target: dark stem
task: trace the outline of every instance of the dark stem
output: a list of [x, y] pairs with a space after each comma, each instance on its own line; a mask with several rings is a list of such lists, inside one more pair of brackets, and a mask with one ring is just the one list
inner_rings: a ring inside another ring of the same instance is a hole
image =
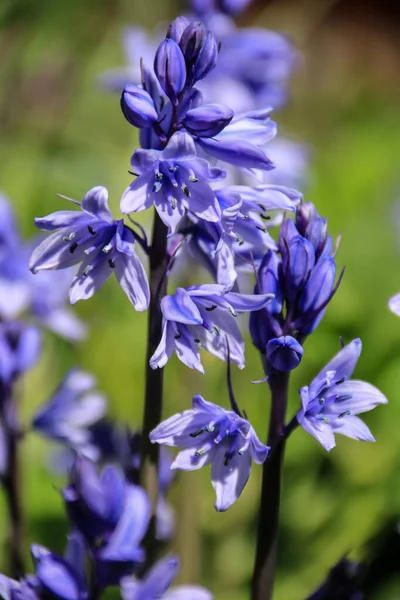
[[19, 441], [19, 431], [18, 431], [14, 401], [9, 390], [1, 399], [0, 419], [4, 431], [7, 461], [5, 472], [1, 478], [7, 504], [10, 521], [9, 546], [8, 552], [11, 577], [17, 579], [25, 575], [23, 545], [23, 513], [20, 483], [20, 465], [18, 449]]
[[149, 306], [146, 363], [145, 400], [142, 430], [141, 456], [139, 480], [148, 493], [152, 509], [152, 517], [145, 543], [147, 554], [147, 563], [151, 563], [156, 550], [156, 514], [158, 495], [158, 476], [159, 446], [150, 442], [149, 433], [160, 423], [162, 416], [163, 378], [163, 369], [152, 369], [149, 364], [150, 359], [159, 344], [162, 333], [162, 315], [160, 307], [160, 300], [165, 295], [167, 287], [167, 278], [165, 274], [168, 261], [167, 250], [167, 228], [155, 211], [153, 227], [152, 241], [149, 254], [150, 270], [150, 276], [149, 280], [151, 297]]
[[276, 561], [281, 483], [283, 460], [285, 444], [284, 431], [287, 403], [289, 372], [275, 372], [270, 375], [268, 382], [271, 390], [271, 412], [267, 444], [272, 448], [270, 455], [263, 466], [261, 497], [258, 522], [256, 556], [252, 582], [252, 600], [272, 600]]

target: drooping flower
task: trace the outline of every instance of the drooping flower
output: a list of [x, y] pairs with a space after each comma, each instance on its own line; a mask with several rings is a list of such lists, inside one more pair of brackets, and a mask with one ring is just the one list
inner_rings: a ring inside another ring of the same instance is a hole
[[89, 427], [105, 415], [107, 401], [103, 395], [95, 391], [96, 381], [93, 376], [77, 369], [72, 369], [66, 375], [47, 403], [38, 410], [32, 419], [32, 427], [40, 433], [53, 440], [62, 442], [88, 456], [96, 452], [96, 448], [92, 443], [92, 435]]
[[141, 580], [130, 578], [124, 578], [121, 582], [121, 594], [123, 600], [212, 600], [213, 597], [211, 593], [203, 587], [190, 585], [183, 585], [168, 589], [179, 572], [180, 566], [177, 556], [170, 555], [158, 561]]
[[231, 361], [240, 367], [244, 368], [244, 343], [238, 326], [235, 320], [239, 312], [259, 310], [268, 304], [272, 298], [271, 294], [249, 295], [230, 292], [223, 286], [216, 284], [208, 284], [186, 288], [177, 288], [175, 294], [166, 296], [161, 300], [161, 308], [163, 315], [163, 325], [162, 336], [159, 345], [150, 360], [150, 366], [155, 369], [163, 367], [167, 362], [174, 351], [180, 360], [189, 367], [205, 373], [200, 360], [200, 348], [202, 347], [220, 359], [227, 360], [228, 350], [226, 336], [229, 342]]
[[211, 463], [211, 480], [216, 493], [215, 508], [219, 511], [225, 511], [235, 502], [242, 492], [250, 475], [253, 460], [258, 464], [262, 464], [266, 460], [269, 448], [260, 442], [251, 424], [232, 410], [228, 411], [219, 406], [205, 400], [199, 395], [195, 395], [192, 402], [192, 409], [184, 411], [173, 416], [163, 422], [150, 433], [151, 442], [183, 448], [171, 465], [171, 469], [181, 469], [186, 471], [195, 470]]
[[75, 264], [82, 263], [71, 285], [69, 295], [72, 304], [81, 299], [87, 299], [100, 289], [113, 271], [120, 285], [137, 311], [147, 310], [150, 295], [146, 273], [134, 249], [135, 240], [132, 232], [124, 223], [122, 219], [118, 221], [114, 220], [108, 208], [108, 193], [105, 187], [98, 186], [90, 190], [79, 205], [82, 211], [59, 211], [42, 218], [35, 219], [36, 226], [46, 231], [54, 232], [35, 249], [30, 259], [30, 268], [33, 273], [42, 270], [52, 270], [63, 269]]
[[221, 211], [214, 193], [208, 182], [223, 178], [225, 174], [223, 170], [216, 167], [211, 167], [207, 161], [197, 156], [193, 139], [187, 134], [178, 131], [171, 138], [167, 146], [163, 151], [151, 150], [136, 150], [131, 159], [132, 168], [137, 177], [121, 197], [121, 212], [126, 213], [142, 211], [154, 205], [160, 217], [169, 229], [170, 234], [174, 232], [177, 226], [187, 211], [206, 221], [217, 222], [221, 219]]
[[300, 391], [302, 407], [297, 414], [297, 420], [304, 430], [313, 435], [328, 452], [336, 445], [335, 436], [338, 433], [357, 440], [366, 441], [375, 441], [369, 429], [356, 415], [371, 410], [380, 404], [384, 404], [388, 402], [386, 398], [377, 388], [366, 382], [350, 379], [360, 355], [362, 347], [361, 339], [355, 339], [341, 350], [316, 377], [309, 386], [302, 387]]

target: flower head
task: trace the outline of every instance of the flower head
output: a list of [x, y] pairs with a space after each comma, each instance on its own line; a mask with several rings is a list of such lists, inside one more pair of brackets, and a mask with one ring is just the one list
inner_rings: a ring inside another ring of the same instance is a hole
[[172, 137], [164, 151], [150, 150], [136, 150], [131, 159], [132, 168], [137, 177], [125, 192], [121, 200], [121, 212], [126, 213], [142, 211], [154, 205], [160, 217], [169, 229], [170, 233], [174, 232], [177, 226], [187, 211], [206, 221], [217, 222], [221, 219], [221, 211], [214, 193], [208, 182], [224, 178], [224, 171], [216, 167], [211, 168], [207, 160], [197, 157], [193, 140], [188, 134], [177, 132]]
[[302, 387], [300, 391], [302, 407], [297, 414], [297, 421], [307, 432], [314, 436], [328, 452], [336, 445], [334, 434], [338, 433], [357, 440], [366, 441], [375, 441], [369, 429], [356, 415], [373, 409], [379, 404], [384, 404], [388, 402], [386, 398], [377, 388], [366, 382], [350, 379], [361, 352], [362, 346], [360, 339], [355, 339], [341, 350], [316, 377], [309, 386]]
[[97, 449], [91, 445], [92, 437], [89, 427], [104, 416], [106, 409], [106, 398], [94, 390], [97, 380], [91, 375], [73, 368], [66, 375], [48, 402], [37, 411], [33, 418], [32, 425], [34, 429], [51, 439], [63, 442], [69, 446], [87, 454]]
[[235, 502], [242, 492], [250, 475], [252, 460], [259, 464], [263, 463], [267, 457], [269, 449], [260, 442], [251, 424], [232, 410], [228, 411], [219, 406], [205, 400], [199, 395], [195, 395], [192, 402], [192, 409], [177, 414], [163, 422], [150, 433], [151, 442], [183, 448], [172, 464], [171, 469], [195, 470], [212, 463], [211, 474], [212, 484], [216, 493], [216, 499], [215, 508], [219, 511], [225, 511]]
[[155, 564], [141, 580], [137, 580], [132, 578], [124, 578], [121, 582], [121, 593], [123, 600], [175, 600], [178, 598], [181, 600], [212, 600], [212, 594], [207, 590], [199, 586], [183, 585], [173, 588], [169, 590], [171, 584], [178, 574], [180, 567], [179, 561], [177, 557], [173, 555], [169, 555]]
[[204, 372], [200, 359], [200, 348], [202, 347], [222, 360], [227, 360], [228, 350], [226, 337], [228, 338], [231, 360], [241, 368], [244, 368], [244, 343], [238, 326], [235, 321], [239, 312], [258, 310], [263, 307], [271, 301], [272, 296], [267, 294], [261, 295], [248, 295], [230, 292], [221, 285], [213, 284], [188, 287], [187, 289], [178, 287], [174, 295], [164, 297], [161, 302], [161, 308], [163, 315], [163, 332], [159, 345], [150, 360], [150, 367], [159, 369], [165, 365], [174, 351], [182, 362], [191, 368]]
[[75, 264], [81, 263], [78, 271], [71, 284], [69, 295], [72, 304], [81, 299], [88, 299], [103, 285], [113, 271], [122, 288], [137, 311], [147, 310], [149, 302], [149, 288], [146, 273], [134, 249], [135, 238], [132, 232], [124, 223], [122, 219], [118, 221], [114, 220], [108, 208], [108, 191], [100, 186], [91, 189], [85, 196], [80, 206], [81, 211], [59, 211], [35, 220], [36, 226], [46, 231], [54, 232], [41, 243], [33, 252], [29, 266], [33, 273], [43, 270], [63, 269]]

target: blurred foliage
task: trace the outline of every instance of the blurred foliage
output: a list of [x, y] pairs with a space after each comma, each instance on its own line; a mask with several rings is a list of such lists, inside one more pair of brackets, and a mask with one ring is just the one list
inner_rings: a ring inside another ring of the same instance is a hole
[[[400, 113], [396, 104], [396, 91], [360, 85], [360, 73], [354, 71], [349, 79], [337, 77], [326, 89], [312, 73], [320, 42], [318, 36], [302, 43], [305, 56], [289, 108], [276, 116], [281, 131], [309, 144], [312, 166], [306, 198], [315, 202], [322, 215], [328, 216], [331, 234], [342, 235], [337, 264], [346, 266], [345, 278], [318, 331], [307, 341], [304, 358], [291, 383], [290, 416], [298, 409], [298, 393], [339, 348], [339, 335], [347, 341], [360, 335], [364, 349], [355, 374], [381, 388], [391, 403], [364, 417], [377, 439], [377, 444], [362, 444], [341, 437], [330, 456], [302, 431], [296, 431], [288, 444], [285, 468], [276, 599], [302, 599], [318, 585], [329, 569], [343, 554], [362, 559], [365, 544], [386, 522], [400, 514], [400, 323], [387, 309], [387, 298], [400, 289], [400, 184], [399, 177]], [[55, 192], [79, 199], [91, 186], [102, 184], [109, 188], [112, 206], [117, 212], [119, 199], [129, 180], [129, 158], [136, 144], [135, 134], [120, 114], [118, 98], [101, 90], [96, 79], [104, 70], [123, 63], [119, 33], [129, 23], [153, 24], [175, 13], [171, 1], [149, 0], [145, 3], [109, 0], [3, 0], [0, 4], [0, 90], [0, 187], [13, 200], [24, 235], [34, 236], [33, 218], [63, 207]], [[97, 375], [100, 388], [109, 394], [111, 416], [139, 427], [142, 411], [146, 315], [134, 312], [122, 291], [110, 281], [95, 298], [78, 306], [77, 311], [92, 327], [88, 341], [76, 349], [46, 332], [43, 356], [39, 366], [27, 377], [22, 391], [24, 416], [27, 426], [33, 410], [47, 397], [70, 366], [77, 364]], [[215, 513], [213, 492], [207, 470], [179, 476], [170, 497], [177, 508], [178, 533], [173, 544], [183, 558], [182, 581], [200, 582], [210, 587], [218, 600], [241, 600], [247, 597], [252, 568], [261, 469], [256, 467], [241, 499], [225, 514]], [[48, 472], [50, 447], [32, 433], [23, 445], [24, 497], [28, 518], [27, 539], [62, 550], [67, 528], [58, 491], [64, 479]], [[224, 364], [204, 354], [206, 376], [190, 371], [174, 357], [166, 369], [165, 416], [188, 407], [193, 393], [202, 393], [207, 399], [228, 404]], [[246, 370], [233, 372], [236, 395], [262, 439], [266, 435], [269, 406], [268, 386], [249, 384], [262, 376], [259, 358], [249, 342]], [[375, 596], [381, 600], [399, 598], [399, 580]], [[1, 507], [0, 530], [4, 541], [7, 528], [5, 510]], [[279, 10], [274, 12], [274, 24], [279, 23]], [[193, 278], [200, 283], [204, 273]], [[323, 68], [329, 73], [329, 59]], [[148, 214], [141, 221], [149, 223]]]

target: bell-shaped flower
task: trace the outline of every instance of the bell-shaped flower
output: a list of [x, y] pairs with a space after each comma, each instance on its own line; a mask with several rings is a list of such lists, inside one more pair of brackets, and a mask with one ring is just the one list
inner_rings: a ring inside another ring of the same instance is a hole
[[49, 596], [63, 600], [81, 600], [88, 597], [89, 591], [84, 571], [84, 547], [81, 541], [78, 542], [78, 534], [73, 534], [69, 542], [69, 549], [65, 558], [54, 553], [42, 546], [35, 544], [31, 545], [31, 554], [34, 563], [40, 598]]
[[377, 388], [366, 382], [350, 379], [360, 355], [362, 347], [361, 339], [355, 339], [341, 350], [316, 377], [309, 386], [302, 387], [300, 391], [302, 407], [297, 414], [297, 420], [304, 430], [313, 435], [328, 452], [335, 446], [335, 434], [341, 434], [354, 439], [364, 441], [375, 441], [368, 427], [356, 415], [371, 410], [380, 404], [384, 404], [388, 402], [386, 398]]
[[113, 466], [107, 466], [99, 476], [95, 463], [86, 458], [77, 456], [71, 472], [69, 485], [62, 490], [63, 497], [70, 520], [76, 529], [81, 532], [89, 544], [94, 544], [95, 540], [101, 537], [110, 536], [117, 526], [123, 512], [127, 494], [128, 485], [122, 472]]
[[212, 169], [207, 161], [197, 156], [193, 140], [187, 133], [177, 132], [171, 138], [164, 151], [148, 150], [136, 150], [131, 159], [132, 168], [137, 177], [121, 197], [121, 212], [126, 213], [142, 211], [154, 205], [160, 217], [169, 229], [170, 234], [174, 232], [180, 221], [187, 211], [195, 214], [198, 218], [217, 223], [221, 217], [221, 211], [214, 193], [208, 182], [222, 179], [225, 175], [225, 171], [216, 167]]
[[122, 112], [129, 123], [134, 126], [140, 128], [148, 127], [157, 121], [158, 115], [155, 105], [149, 93], [145, 90], [137, 86], [128, 83], [123, 90], [120, 103]]
[[218, 55], [218, 44], [214, 35], [211, 31], [206, 29], [202, 22], [194, 22], [189, 24], [180, 36], [179, 45], [182, 51], [185, 61], [187, 75], [186, 84], [189, 88], [197, 82], [205, 78], [216, 66]]
[[162, 336], [159, 345], [150, 359], [150, 365], [153, 369], [164, 367], [174, 351], [180, 360], [189, 367], [205, 373], [200, 360], [200, 351], [202, 347], [215, 356], [226, 361], [228, 356], [228, 350], [227, 339], [229, 344], [231, 361], [240, 367], [244, 368], [244, 342], [238, 326], [235, 320], [239, 312], [245, 312], [259, 310], [268, 304], [272, 298], [270, 294], [258, 295], [249, 295], [230, 292], [223, 286], [216, 284], [209, 284], [186, 288], [177, 288], [175, 294], [166, 296], [161, 300], [161, 308], [163, 315], [163, 323]]
[[188, 110], [183, 121], [184, 126], [188, 132], [195, 136], [206, 137], [213, 137], [219, 134], [230, 122], [234, 115], [233, 111], [227, 106], [219, 104], [211, 104], [209, 105], [204, 105]]
[[137, 311], [147, 310], [150, 296], [146, 272], [135, 252], [134, 245], [135, 241], [133, 233], [124, 223], [122, 219], [118, 221], [114, 220], [108, 208], [108, 193], [105, 187], [98, 186], [90, 190], [79, 205], [82, 211], [59, 211], [42, 218], [35, 219], [36, 227], [53, 233], [42, 242], [33, 252], [29, 266], [33, 273], [43, 270], [63, 269], [75, 264], [81, 263], [78, 271], [71, 284], [69, 296], [72, 304], [81, 299], [87, 299], [100, 289], [109, 277], [114, 272], [120, 285]]
[[169, 589], [171, 584], [178, 574], [180, 569], [179, 559], [173, 555], [169, 555], [156, 563], [146, 574], [142, 579], [138, 580], [131, 577], [124, 577], [120, 583], [121, 587], [121, 595], [123, 600], [212, 600], [213, 596], [208, 590], [199, 586], [189, 585], [182, 585]]
[[116, 527], [103, 545], [94, 551], [95, 575], [97, 586], [101, 589], [113, 585], [118, 585], [122, 577], [131, 573], [138, 564], [142, 563], [145, 557], [144, 550], [140, 545], [146, 533], [149, 523], [151, 514], [150, 503], [146, 493], [141, 487], [133, 485], [127, 485], [124, 506]]
[[157, 50], [154, 61], [154, 71], [159, 82], [162, 88], [173, 104], [177, 103], [178, 97], [185, 85], [186, 79], [186, 71], [185, 60], [181, 49], [177, 43], [171, 38], [167, 38], [162, 41]]
[[37, 327], [26, 325], [17, 321], [6, 322], [0, 323], [0, 385], [5, 386], [5, 390], [22, 374], [34, 366], [38, 359], [41, 351], [41, 335], [40, 331]]
[[250, 475], [253, 460], [258, 464], [262, 464], [266, 460], [269, 448], [260, 442], [251, 424], [232, 410], [226, 410], [219, 406], [207, 401], [199, 395], [193, 397], [192, 410], [186, 410], [171, 417], [156, 427], [150, 434], [151, 442], [182, 448], [171, 466], [172, 469], [181, 469], [187, 471], [196, 470], [211, 463], [211, 480], [216, 493], [215, 508], [219, 511], [225, 511], [235, 502], [242, 492]]
[[336, 265], [334, 257], [321, 257], [313, 269], [309, 278], [299, 298], [298, 305], [298, 311], [304, 324], [299, 328], [301, 335], [308, 335], [314, 331], [324, 316], [326, 305], [332, 295], [336, 273]]
[[266, 353], [269, 363], [275, 370], [282, 371], [290, 371], [296, 368], [300, 363], [304, 352], [303, 348], [297, 340], [291, 336], [287, 335], [270, 339], [266, 346]]
[[104, 416], [106, 409], [107, 402], [104, 396], [95, 391], [96, 381], [93, 376], [77, 369], [72, 369], [66, 375], [47, 403], [38, 410], [32, 419], [32, 427], [38, 432], [53, 440], [65, 443], [70, 447], [80, 451], [87, 455], [91, 443], [92, 437], [89, 427]]

